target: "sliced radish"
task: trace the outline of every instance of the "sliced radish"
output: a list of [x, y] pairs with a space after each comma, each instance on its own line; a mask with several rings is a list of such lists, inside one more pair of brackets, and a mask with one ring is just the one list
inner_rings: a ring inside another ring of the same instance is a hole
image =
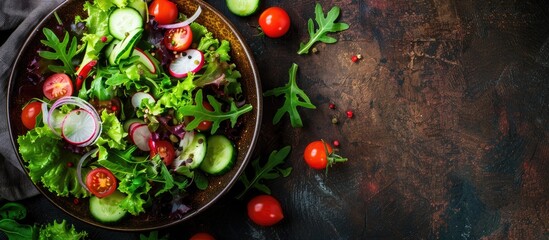
[[149, 139], [150, 139], [152, 134], [149, 130], [147, 125], [145, 124], [141, 124], [134, 126], [130, 126], [131, 131], [130, 133], [131, 139], [136, 146], [140, 149], [144, 151], [150, 151], [149, 143]]
[[177, 78], [183, 78], [187, 76], [189, 72], [195, 73], [199, 71], [203, 67], [204, 63], [204, 57], [203, 53], [198, 50], [194, 49], [187, 49], [181, 53], [181, 56], [172, 61], [169, 67], [169, 71], [171, 75]]
[[135, 144], [133, 140], [133, 135], [135, 128], [146, 123], [142, 122], [134, 122], [129, 125], [128, 132], [128, 136], [130, 140], [131, 143]]
[[141, 104], [141, 103], [144, 99], [148, 99], [149, 103], [154, 103], [155, 101], [155, 99], [149, 93], [141, 92], [137, 92], [132, 96], [131, 101], [132, 105], [134, 108], [138, 108]]
[[148, 55], [142, 50], [138, 48], [134, 48], [132, 55], [133, 56], [137, 56], [139, 57], [138, 61], [144, 65], [152, 74], [156, 73], [156, 67], [155, 65]]
[[70, 143], [75, 145], [82, 146], [87, 145], [93, 141], [96, 134], [98, 130], [98, 124], [96, 120], [88, 110], [82, 109], [76, 109], [68, 113], [64, 118], [61, 127], [61, 134], [64, 139]]

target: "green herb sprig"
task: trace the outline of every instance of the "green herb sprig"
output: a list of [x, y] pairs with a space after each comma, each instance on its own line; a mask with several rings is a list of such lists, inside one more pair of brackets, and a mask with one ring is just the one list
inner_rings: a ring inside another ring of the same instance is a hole
[[298, 87], [296, 80], [296, 76], [298, 65], [293, 63], [289, 71], [289, 82], [285, 86], [272, 89], [265, 92], [263, 96], [275, 96], [284, 95], [285, 99], [283, 106], [278, 109], [273, 119], [273, 124], [277, 124], [285, 113], [288, 113], [289, 115], [292, 127], [304, 127], [299, 113], [296, 107], [304, 107], [310, 109], [316, 109], [316, 106], [312, 104], [309, 98], [305, 92]]
[[[75, 68], [72, 63], [72, 59], [83, 49], [78, 49], [78, 42], [77, 38], [73, 36], [71, 40], [68, 32], [66, 32], [62, 41], [59, 39], [53, 31], [47, 28], [43, 28], [43, 33], [47, 40], [40, 40], [44, 45], [49, 47], [54, 51], [49, 51], [43, 50], [39, 51], [39, 56], [45, 59], [52, 60], [60, 60], [64, 65], [49, 65], [48, 67], [51, 71], [59, 73], [65, 73], [71, 75], [75, 73]], [[70, 46], [69, 43], [69, 38], [70, 40]]]
[[302, 54], [307, 54], [312, 46], [317, 42], [322, 42], [330, 44], [338, 41], [334, 38], [327, 35], [329, 33], [344, 31], [350, 27], [347, 23], [336, 23], [335, 21], [339, 16], [340, 12], [340, 8], [336, 6], [332, 7], [330, 11], [328, 12], [326, 17], [325, 17], [321, 6], [318, 2], [315, 7], [315, 19], [319, 29], [315, 29], [314, 23], [312, 19], [308, 19], [308, 30], [310, 37], [309, 41], [305, 43], [301, 43], [299, 49], [297, 53], [301, 55]]

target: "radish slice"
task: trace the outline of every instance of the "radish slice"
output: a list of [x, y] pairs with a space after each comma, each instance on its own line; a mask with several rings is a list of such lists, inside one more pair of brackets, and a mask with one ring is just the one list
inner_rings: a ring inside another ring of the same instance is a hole
[[148, 55], [142, 50], [138, 48], [134, 48], [132, 55], [134, 56], [138, 56], [139, 57], [138, 61], [144, 65], [152, 74], [156, 73], [156, 69], [155, 65]]
[[148, 102], [150, 103], [154, 103], [155, 101], [155, 99], [148, 93], [142, 92], [138, 92], [134, 94], [131, 99], [131, 103], [134, 108], [138, 108], [141, 106], [141, 102], [145, 99], [149, 99]]
[[62, 137], [70, 143], [79, 146], [85, 146], [90, 144], [94, 139], [93, 139], [98, 129], [98, 124], [96, 120], [89, 111], [82, 109], [77, 109], [70, 112], [64, 117], [61, 128], [61, 133]]
[[[151, 138], [151, 133], [148, 128], [149, 127], [145, 124], [139, 124], [141, 125], [134, 126], [134, 127], [131, 131], [130, 135], [132, 140], [136, 146], [140, 149], [144, 151], [150, 151], [150, 148], [148, 143], [150, 138]], [[132, 127], [131, 125], [130, 128]]]
[[203, 67], [204, 63], [204, 57], [203, 53], [198, 50], [194, 49], [187, 49], [181, 53], [181, 56], [172, 61], [169, 67], [169, 71], [171, 75], [177, 78], [183, 78], [187, 76], [189, 72], [195, 73], [199, 71]]
[[171, 24], [164, 25], [160, 25], [157, 27], [162, 28], [168, 29], [179, 28], [184, 27], [190, 24], [196, 20], [199, 16], [201, 14], [202, 10], [200, 6], [198, 6], [198, 8], [194, 14], [190, 17], [184, 21], [182, 22]]

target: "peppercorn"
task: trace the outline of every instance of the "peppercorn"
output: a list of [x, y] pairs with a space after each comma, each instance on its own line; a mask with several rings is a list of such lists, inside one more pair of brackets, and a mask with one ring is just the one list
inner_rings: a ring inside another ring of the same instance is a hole
[[359, 60], [357, 56], [355, 55], [354, 54], [351, 58], [351, 61], [355, 63], [356, 62]]
[[340, 142], [338, 140], [334, 140], [333, 143], [334, 147], [339, 147], [340, 146]]
[[353, 118], [354, 113], [353, 112], [352, 110], [349, 110], [346, 112], [347, 118]]
[[329, 105], [329, 109], [335, 109], [336, 107], [334, 103], [330, 103]]

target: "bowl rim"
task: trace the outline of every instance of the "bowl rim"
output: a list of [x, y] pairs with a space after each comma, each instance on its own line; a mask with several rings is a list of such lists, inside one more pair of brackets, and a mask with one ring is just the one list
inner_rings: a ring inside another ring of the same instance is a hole
[[47, 189], [39, 186], [30, 179], [28, 170], [18, 150], [16, 142], [17, 137], [12, 130], [10, 111], [12, 103], [8, 100], [12, 97], [12, 92], [14, 85], [14, 79], [17, 74], [17, 66], [21, 65], [23, 52], [28, 48], [31, 41], [43, 27], [56, 11], [73, 2], [83, 2], [87, 0], [65, 0], [53, 9], [42, 18], [28, 34], [24, 42], [18, 52], [15, 60], [12, 65], [8, 80], [6, 99], [6, 114], [10, 139], [13, 148], [16, 153], [17, 158], [28, 178], [39, 191], [41, 195], [47, 198], [49, 202], [70, 216], [93, 226], [105, 229], [124, 232], [149, 231], [165, 228], [182, 223], [201, 213], [214, 204], [229, 191], [238, 180], [240, 176], [245, 170], [249, 163], [258, 141], [261, 125], [263, 113], [263, 103], [261, 81], [257, 66], [251, 50], [245, 39], [232, 22], [218, 10], [208, 3], [202, 0], [194, 0], [198, 6], [204, 7], [219, 17], [223, 24], [225, 24], [235, 36], [238, 42], [242, 44], [243, 51], [250, 64], [251, 71], [255, 84], [255, 91], [257, 106], [253, 106], [256, 113], [255, 123], [249, 146], [244, 155], [242, 166], [238, 169], [234, 175], [216, 196], [215, 196], [207, 203], [191, 212], [186, 214], [181, 218], [164, 225], [152, 227], [124, 228], [119, 228], [114, 225], [112, 226], [86, 220], [67, 210], [49, 196], [50, 192], [46, 193]]

